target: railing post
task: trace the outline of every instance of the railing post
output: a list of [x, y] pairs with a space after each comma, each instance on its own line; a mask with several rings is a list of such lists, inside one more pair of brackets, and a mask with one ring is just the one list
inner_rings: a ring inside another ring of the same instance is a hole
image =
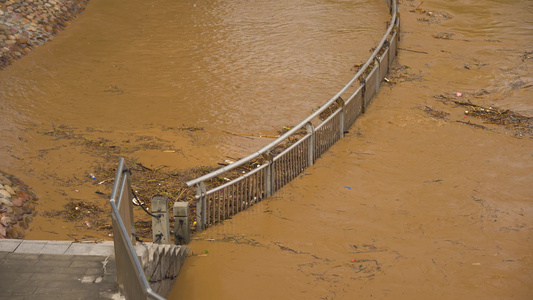
[[197, 213], [196, 230], [199, 231], [203, 231], [205, 228], [206, 223], [207, 225], [206, 214], [206, 208], [207, 210], [206, 203], [206, 188], [204, 183], [200, 182], [197, 186], [196, 188], [197, 192], [196, 201], [196, 209]]
[[361, 76], [360, 81], [361, 86], [362, 84], [361, 95], [362, 99], [361, 104], [361, 112], [362, 114], [366, 113], [365, 102], [365, 96], [367, 87], [366, 86], [366, 78], [365, 76]]
[[380, 71], [380, 65], [379, 58], [376, 56], [374, 63], [376, 70], [377, 74], [376, 79], [376, 90], [375, 94], [377, 94], [380, 88], [380, 84], [382, 79], [381, 80]]
[[175, 202], [173, 208], [174, 222], [174, 244], [179, 245], [189, 244], [190, 240], [190, 235], [189, 212], [189, 202]]
[[151, 203], [153, 216], [152, 217], [152, 228], [153, 242], [159, 244], [170, 244], [170, 231], [169, 222], [168, 201], [168, 197], [154, 196]]
[[268, 164], [266, 168], [265, 169], [265, 197], [269, 197], [272, 196], [273, 184], [273, 169], [272, 171], [273, 165], [273, 157], [269, 150], [267, 153], [263, 154], [264, 163]]
[[306, 129], [308, 134], [311, 134], [308, 143], [308, 165], [311, 166], [313, 165], [314, 161], [315, 135], [314, 127], [312, 123], [311, 124], [310, 122], [306, 124]]
[[122, 220], [127, 229], [129, 238], [131, 240], [132, 244], [136, 244], [135, 233], [134, 220], [132, 199], [134, 199], [131, 184], [131, 173], [127, 166], [125, 165], [122, 159], [122, 167], [118, 169], [122, 172], [120, 174], [118, 183], [115, 183], [118, 193], [113, 193], [116, 198], [112, 198], [112, 200], [116, 200], [116, 204], [119, 211], [121, 215]]
[[345, 102], [340, 96], [337, 100], [337, 102], [341, 107], [341, 111], [339, 129], [340, 130], [339, 135], [340, 133], [339, 137], [342, 138], [344, 137], [345, 118]]
[[400, 21], [401, 23], [400, 18], [400, 14], [398, 6], [397, 9], [397, 16], [395, 30], [397, 34], [397, 41], [400, 41], [400, 28], [401, 26]]

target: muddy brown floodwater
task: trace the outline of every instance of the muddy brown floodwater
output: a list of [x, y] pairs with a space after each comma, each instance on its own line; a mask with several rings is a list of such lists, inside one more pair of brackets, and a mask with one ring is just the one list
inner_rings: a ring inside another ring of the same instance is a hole
[[[307, 171], [273, 197], [194, 237], [192, 256], [188, 258], [168, 299], [484, 299], [530, 299], [533, 294], [533, 147], [532, 124], [533, 3], [529, 1], [404, 1], [400, 4], [402, 30], [398, 62], [365, 115], [354, 124], [349, 133]], [[59, 36], [0, 73], [1, 120], [0, 127], [2, 169], [19, 177], [36, 190], [42, 212], [63, 209], [66, 204], [83, 201], [106, 209], [109, 187], [104, 169], [120, 155], [151, 168], [183, 169], [200, 165], [214, 165], [225, 158], [245, 155], [270, 141], [257, 135], [273, 135], [283, 126], [295, 124], [332, 96], [353, 74], [352, 65], [363, 62], [382, 35], [388, 18], [384, 1], [293, 1], [274, 4], [270, 1], [115, 1], [91, 0], [85, 12]], [[107, 230], [86, 229], [82, 222], [40, 216], [29, 226], [28, 239], [106, 239]], [[473, 115], [483, 109], [503, 116], [507, 109], [517, 114], [502, 126]], [[102, 174], [95, 183], [88, 177], [91, 173]]]
[[[58, 36], [0, 72], [0, 104], [2, 108], [0, 127], [0, 161], [2, 170], [17, 176], [33, 188], [40, 199], [39, 213], [25, 236], [30, 239], [109, 239], [109, 215], [89, 209], [95, 205], [107, 210], [114, 169], [121, 155], [135, 171], [142, 166], [171, 173], [175, 170], [201, 166], [217, 166], [218, 162], [244, 156], [273, 140], [262, 136], [274, 136], [282, 127], [296, 124], [333, 95], [353, 74], [353, 66], [364, 61], [383, 33], [388, 17], [386, 5], [380, 1], [336, 2], [304, 0], [273, 4], [268, 1], [190, 1], [152, 0], [119, 1], [91, 0], [81, 15]], [[70, 217], [64, 209], [79, 207], [79, 201], [86, 202], [89, 214]], [[88, 229], [84, 224], [86, 220], [94, 225]]]
[[[347, 137], [336, 144], [313, 166], [274, 197], [197, 236], [191, 244], [194, 254], [186, 261], [169, 299], [524, 299], [533, 298], [533, 137], [531, 131], [533, 112], [532, 92], [533, 24], [533, 3], [528, 1], [401, 1], [402, 30], [398, 63], [366, 114], [355, 123]], [[507, 109], [520, 114], [525, 126], [491, 124], [467, 111], [472, 109], [490, 111], [497, 107], [501, 117]], [[466, 106], [457, 103], [471, 103], [481, 107]]]

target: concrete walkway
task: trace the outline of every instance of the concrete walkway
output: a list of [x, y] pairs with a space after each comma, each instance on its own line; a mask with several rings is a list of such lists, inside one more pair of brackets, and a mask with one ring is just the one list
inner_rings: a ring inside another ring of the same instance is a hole
[[[0, 240], [0, 300], [33, 299], [51, 299], [55, 300], [64, 299], [124, 299], [120, 296], [118, 285], [116, 281], [116, 267], [114, 257], [114, 249], [113, 242], [91, 243], [74, 243], [66, 241], [41, 241], [11, 240]], [[143, 249], [136, 248], [137, 253]]]

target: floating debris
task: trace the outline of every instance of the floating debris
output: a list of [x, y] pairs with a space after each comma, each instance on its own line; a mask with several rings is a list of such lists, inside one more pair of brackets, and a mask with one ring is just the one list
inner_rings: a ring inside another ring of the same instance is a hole
[[437, 39], [450, 40], [454, 34], [452, 33], [436, 33], [438, 34], [434, 34], [433, 37]]
[[[515, 130], [516, 136], [520, 137], [525, 134], [533, 136], [533, 117], [528, 117], [512, 111], [508, 109], [502, 109], [490, 106], [486, 107], [469, 102], [456, 100], [456, 99], [441, 94], [433, 97], [446, 104], [451, 103], [463, 107], [465, 116], [471, 116], [482, 120], [486, 124], [490, 124], [504, 126], [509, 129]], [[458, 122], [473, 126], [482, 129], [489, 129], [485, 126], [476, 124], [470, 122], [458, 121]], [[484, 95], [488, 93], [486, 90], [482, 90], [473, 94], [475, 96]]]
[[443, 120], [447, 120], [447, 119], [450, 114], [446, 112], [437, 110], [430, 106], [426, 106], [428, 105], [421, 107], [417, 107], [422, 110], [431, 117], [437, 119]]

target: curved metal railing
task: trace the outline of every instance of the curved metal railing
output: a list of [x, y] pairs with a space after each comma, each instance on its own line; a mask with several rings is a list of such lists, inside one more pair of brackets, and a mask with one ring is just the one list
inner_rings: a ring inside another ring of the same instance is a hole
[[117, 270], [117, 280], [122, 294], [127, 299], [140, 299], [163, 300], [165, 299], [153, 291], [150, 286], [133, 246], [136, 242], [134, 236], [135, 232], [133, 214], [132, 201], [133, 197], [129, 170], [125, 164], [123, 158], [120, 159], [112, 192], [110, 199], [115, 257]]
[[[397, 0], [390, 0], [389, 4], [391, 19], [385, 34], [367, 61], [363, 64], [355, 75], [342, 89], [311, 115], [263, 148], [233, 163], [185, 183], [190, 187], [195, 186], [197, 191], [196, 200], [196, 228], [200, 231], [211, 225], [224, 220], [271, 195], [297, 176], [309, 166], [337, 141], [344, 136], [345, 132], [365, 110], [379, 89], [381, 81], [385, 78], [397, 53], [399, 37], [399, 18]], [[209, 190], [206, 183], [215, 181], [219, 184], [209, 184]], [[255, 169], [248, 168], [251, 163], [255, 163]], [[244, 171], [240, 170], [244, 166], [249, 166]]]

